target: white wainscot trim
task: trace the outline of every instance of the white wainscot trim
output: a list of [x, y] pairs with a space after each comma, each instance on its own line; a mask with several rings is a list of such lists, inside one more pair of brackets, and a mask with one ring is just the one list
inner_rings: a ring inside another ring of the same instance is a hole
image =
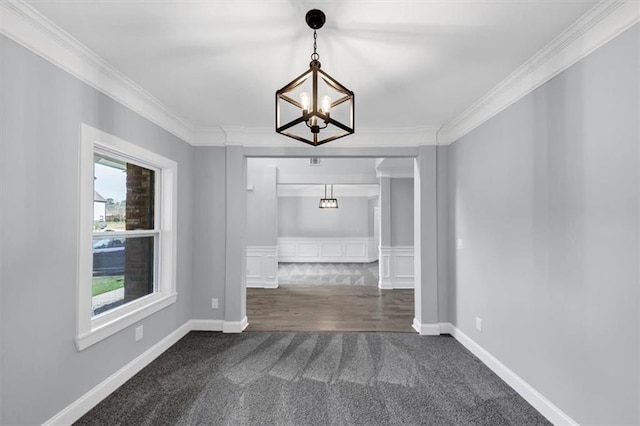
[[278, 239], [278, 259], [280, 262], [313, 263], [369, 263], [378, 259], [378, 254], [375, 248], [375, 241], [373, 237], [324, 237], [312, 238], [282, 237]]
[[415, 287], [414, 246], [380, 246], [379, 251], [379, 289], [412, 289]]
[[450, 334], [503, 380], [548, 420], [555, 425], [577, 425], [578, 423], [565, 413], [529, 384], [489, 352], [451, 323], [440, 323], [440, 332], [443, 334]]
[[278, 264], [278, 246], [247, 246], [246, 277], [247, 288], [278, 288], [277, 272]]

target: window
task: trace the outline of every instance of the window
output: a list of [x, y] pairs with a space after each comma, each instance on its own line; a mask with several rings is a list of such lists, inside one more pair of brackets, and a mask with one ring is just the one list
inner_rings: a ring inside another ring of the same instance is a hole
[[77, 348], [81, 350], [175, 302], [177, 296], [175, 280], [175, 221], [177, 164], [171, 160], [83, 124], [81, 138], [80, 207], [78, 299], [77, 321], [78, 325]]

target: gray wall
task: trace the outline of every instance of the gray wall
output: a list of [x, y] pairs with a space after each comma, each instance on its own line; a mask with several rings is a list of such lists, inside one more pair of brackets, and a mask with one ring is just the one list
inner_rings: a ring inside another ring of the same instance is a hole
[[277, 170], [276, 166], [266, 163], [257, 159], [247, 159], [247, 182], [248, 186], [252, 186], [253, 190], [247, 192], [247, 246], [276, 246], [278, 234], [278, 207], [277, 184]]
[[226, 172], [225, 189], [225, 213], [226, 217], [225, 228], [225, 321], [237, 322], [238, 327], [246, 314], [246, 248], [247, 198], [246, 194], [247, 182], [247, 161], [243, 153], [243, 148], [239, 146], [227, 146], [225, 150], [225, 168]]
[[378, 200], [377, 198], [375, 199], [368, 199], [368, 236], [372, 237], [375, 235], [375, 231], [374, 227], [375, 223], [375, 209], [378, 205]]
[[[226, 179], [225, 156], [225, 147], [194, 147], [194, 158], [194, 182], [197, 188], [194, 198], [193, 220], [194, 228], [198, 230], [193, 236], [193, 311], [192, 318], [197, 319], [224, 319], [225, 273], [225, 236], [226, 218], [225, 183]], [[219, 298], [219, 308], [215, 310], [211, 308], [211, 298]]]
[[[0, 124], [0, 424], [3, 424], [4, 400], [4, 332], [6, 321], [4, 310], [4, 289], [5, 285], [4, 278], [5, 274], [4, 255], [5, 240], [4, 231], [5, 216], [4, 212], [7, 203], [2, 200], [6, 200], [5, 193], [6, 181], [1, 171], [7, 169], [5, 164], [7, 156], [5, 145], [5, 135], [2, 129], [3, 125]], [[4, 120], [4, 104], [0, 99], [0, 120]], [[2, 79], [3, 74], [0, 74], [0, 79]]]
[[449, 261], [451, 237], [450, 239], [449, 224], [451, 211], [449, 207], [449, 183], [448, 179], [449, 171], [449, 161], [448, 146], [438, 146], [437, 151], [436, 165], [437, 193], [437, 244], [438, 248], [437, 261], [438, 287], [438, 317], [440, 322], [451, 322], [451, 294]]
[[391, 246], [413, 246], [414, 242], [414, 229], [413, 225], [414, 205], [414, 183], [412, 178], [392, 178], [390, 181], [390, 200], [391, 204], [390, 209], [391, 213], [390, 224], [390, 232]]
[[[309, 166], [309, 157], [299, 158], [250, 158], [250, 167], [263, 167], [274, 164], [278, 169], [278, 183], [283, 184], [377, 184], [375, 165], [375, 158], [321, 158], [322, 166]], [[318, 155], [324, 147], [317, 147], [313, 149], [307, 149], [307, 155]], [[286, 148], [285, 151], [292, 149]]]
[[[191, 316], [192, 250], [192, 207], [193, 201], [192, 150], [187, 144], [10, 40], [0, 36], [0, 76], [0, 105], [2, 161], [0, 180], [3, 184], [1, 231], [2, 257], [0, 273], [3, 291], [2, 322], [2, 424], [38, 424], [44, 422], [189, 320]], [[178, 164], [177, 303], [143, 320], [144, 339], [134, 342], [134, 325], [80, 352], [75, 348], [77, 263], [79, 139], [82, 122], [175, 160]]]
[[[579, 423], [618, 424], [638, 424], [639, 385], [638, 272], [639, 250], [639, 75], [640, 30], [638, 24], [449, 147], [450, 174], [451, 246], [460, 237], [464, 248], [451, 252], [451, 271], [454, 284], [452, 321], [462, 330]], [[482, 334], [473, 328], [476, 315], [484, 320]]]
[[[44, 422], [191, 318], [224, 318], [228, 208], [227, 191], [225, 148], [193, 148], [1, 35], [0, 88], [0, 201], [0, 424]], [[640, 154], [638, 146], [640, 31], [636, 26], [446, 149], [437, 147], [438, 321], [450, 320], [579, 423], [638, 423], [639, 379], [638, 293]], [[79, 129], [81, 121], [178, 161], [178, 302], [142, 321], [146, 337], [134, 343], [133, 329], [138, 323], [78, 353], [74, 347], [77, 265], [77, 188]], [[368, 235], [367, 202], [365, 198], [358, 236]], [[210, 297], [221, 298], [219, 311], [210, 310]], [[483, 318], [483, 333], [477, 332], [473, 325], [476, 316]], [[313, 213], [333, 213], [317, 209], [317, 199], [308, 198]], [[242, 187], [243, 181], [235, 175], [233, 188]], [[339, 213], [350, 200], [341, 197]], [[463, 249], [456, 249], [456, 238], [462, 238]], [[231, 317], [243, 316], [243, 307]]]
[[319, 198], [309, 197], [279, 197], [278, 210], [278, 237], [368, 237], [368, 199], [364, 197], [338, 197], [339, 209], [322, 209], [318, 208]]

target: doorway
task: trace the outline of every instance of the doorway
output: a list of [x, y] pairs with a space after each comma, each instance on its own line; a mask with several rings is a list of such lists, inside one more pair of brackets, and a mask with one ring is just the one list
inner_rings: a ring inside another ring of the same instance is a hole
[[[257, 146], [230, 145], [225, 147], [224, 169], [225, 209], [224, 303], [222, 308], [224, 313], [223, 332], [240, 332], [247, 328], [248, 322], [246, 307], [247, 257], [246, 233], [247, 215], [247, 181], [246, 170], [248, 158], [307, 158], [311, 156], [323, 158], [394, 158], [409, 157], [414, 158], [414, 270], [415, 281], [413, 329], [422, 335], [439, 335], [441, 328], [439, 321], [440, 309], [446, 314], [447, 287], [445, 279], [439, 280], [439, 259], [446, 259], [446, 229], [438, 233], [438, 217], [447, 218], [439, 213], [438, 205], [446, 200], [446, 186], [439, 187], [439, 176], [446, 180], [446, 170], [438, 170], [438, 150], [436, 146], [362, 148], [352, 147], [322, 147], [312, 148], [287, 145], [280, 148]], [[442, 263], [440, 270], [446, 271], [446, 264]]]
[[[414, 307], [413, 272], [413, 159], [355, 158], [248, 158], [247, 164], [247, 314], [251, 331], [378, 331], [413, 332]], [[331, 203], [334, 208], [322, 208]]]

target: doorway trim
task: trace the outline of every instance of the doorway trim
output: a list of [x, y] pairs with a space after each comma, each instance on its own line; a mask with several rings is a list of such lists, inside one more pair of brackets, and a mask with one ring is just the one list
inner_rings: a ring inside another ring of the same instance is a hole
[[247, 158], [298, 158], [317, 157], [340, 158], [414, 158], [414, 226], [415, 302], [413, 328], [421, 335], [440, 335], [438, 291], [438, 218], [437, 165], [437, 146], [360, 148], [324, 147], [311, 148], [305, 147], [287, 147], [279, 148], [227, 146], [225, 150], [226, 179], [225, 188], [226, 213], [225, 276], [225, 332], [242, 332], [248, 325], [246, 310], [246, 260]]

